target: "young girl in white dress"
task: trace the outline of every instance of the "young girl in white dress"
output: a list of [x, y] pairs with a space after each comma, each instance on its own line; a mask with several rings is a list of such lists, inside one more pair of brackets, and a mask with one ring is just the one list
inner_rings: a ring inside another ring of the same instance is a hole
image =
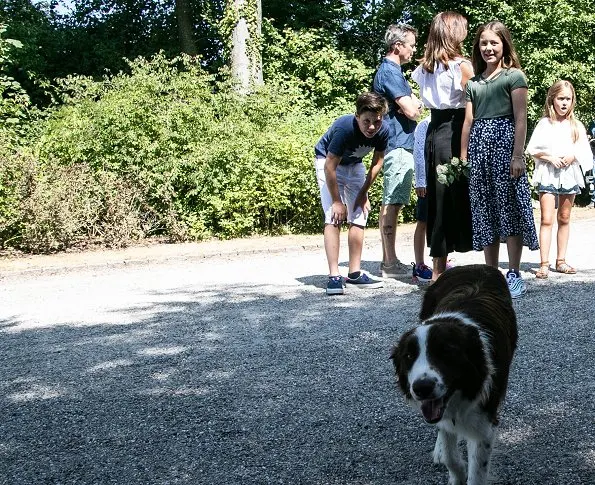
[[581, 122], [576, 119], [573, 112], [576, 101], [574, 88], [570, 82], [560, 79], [549, 88], [544, 108], [543, 118], [537, 124], [525, 151], [535, 159], [535, 170], [533, 176], [533, 184], [538, 190], [541, 212], [541, 221], [539, 234], [541, 263], [535, 277], [543, 279], [548, 278], [549, 266], [549, 257], [556, 202], [558, 197], [557, 222], [557, 256], [555, 266], [557, 273], [576, 274], [576, 270], [565, 261], [569, 235], [569, 226], [571, 211], [575, 197], [585, 185], [583, 173], [593, 168], [593, 158], [585, 128]]

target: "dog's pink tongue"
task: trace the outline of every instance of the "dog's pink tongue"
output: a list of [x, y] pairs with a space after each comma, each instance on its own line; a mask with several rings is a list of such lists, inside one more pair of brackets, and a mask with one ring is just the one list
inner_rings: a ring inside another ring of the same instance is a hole
[[439, 399], [435, 400], [426, 400], [422, 402], [421, 406], [421, 410], [424, 417], [427, 422], [431, 423], [439, 421], [442, 417], [442, 413], [443, 399]]

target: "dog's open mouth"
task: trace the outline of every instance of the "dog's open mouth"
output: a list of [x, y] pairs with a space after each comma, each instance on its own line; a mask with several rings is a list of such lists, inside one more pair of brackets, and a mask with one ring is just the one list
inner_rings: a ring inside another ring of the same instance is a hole
[[446, 407], [446, 401], [445, 397], [440, 397], [442, 398], [431, 400], [425, 400], [421, 401], [421, 411], [425, 420], [430, 424], [434, 424], [438, 422], [442, 419], [443, 414]]

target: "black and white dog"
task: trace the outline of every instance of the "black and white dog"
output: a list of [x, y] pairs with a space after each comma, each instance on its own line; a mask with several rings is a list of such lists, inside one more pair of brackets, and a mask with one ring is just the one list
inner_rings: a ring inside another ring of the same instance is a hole
[[[434, 462], [445, 464], [449, 472], [449, 485], [484, 485], [487, 481], [492, 449], [498, 423], [498, 413], [506, 391], [510, 367], [517, 341], [516, 317], [509, 290], [504, 277], [499, 270], [485, 265], [472, 265], [452, 268], [444, 273], [425, 293], [420, 314], [421, 325], [408, 331], [403, 335], [391, 354], [399, 385], [407, 401], [420, 410], [427, 423], [436, 424], [439, 430], [434, 450]], [[457, 445], [459, 439], [467, 440], [468, 460], [468, 472]]]

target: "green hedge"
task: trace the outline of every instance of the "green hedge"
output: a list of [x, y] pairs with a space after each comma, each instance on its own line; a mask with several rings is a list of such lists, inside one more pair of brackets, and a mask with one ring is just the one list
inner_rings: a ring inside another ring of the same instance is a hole
[[[346, 111], [339, 108], [324, 111], [305, 99], [302, 88], [292, 80], [269, 80], [266, 86], [246, 96], [239, 96], [229, 83], [217, 81], [190, 58], [167, 59], [160, 55], [150, 60], [138, 59], [130, 64], [131, 74], [122, 74], [96, 82], [87, 78], [70, 78], [63, 81], [64, 105], [36, 124], [34, 132], [25, 149], [4, 148], [0, 154], [4, 163], [0, 175], [0, 236], [3, 246], [38, 252], [59, 250], [75, 245], [97, 243], [109, 246], [122, 245], [157, 234], [173, 241], [239, 237], [257, 234], [310, 233], [322, 231], [322, 217], [313, 165], [313, 146], [335, 118]], [[379, 179], [371, 192], [375, 207], [370, 224], [376, 224], [382, 183]]]

